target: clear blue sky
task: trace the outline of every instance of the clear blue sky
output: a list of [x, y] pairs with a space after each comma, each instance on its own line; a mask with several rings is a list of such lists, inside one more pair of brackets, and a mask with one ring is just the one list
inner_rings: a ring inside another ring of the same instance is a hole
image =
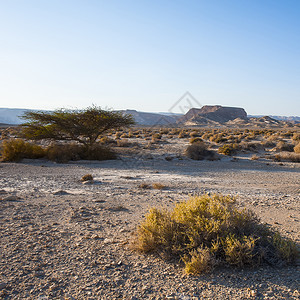
[[82, 108], [95, 104], [104, 108], [123, 109], [128, 108], [145, 111], [167, 111], [188, 90], [201, 104], [244, 107], [249, 114], [300, 115], [300, 0], [208, 0], [204, 1], [176, 0], [103, 1], [99, 0], [35, 0], [0, 0], [0, 107], [50, 109], [63, 108]]

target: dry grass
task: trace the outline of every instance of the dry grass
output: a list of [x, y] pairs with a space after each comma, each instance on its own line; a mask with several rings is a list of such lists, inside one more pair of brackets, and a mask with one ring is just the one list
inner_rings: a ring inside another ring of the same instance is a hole
[[190, 158], [194, 160], [215, 159], [215, 153], [212, 151], [208, 150], [207, 144], [203, 142], [195, 142], [188, 146], [185, 151], [185, 155]]
[[17, 162], [25, 158], [32, 159], [36, 159], [44, 157], [52, 161], [63, 163], [73, 160], [98, 160], [115, 159], [116, 157], [114, 153], [110, 149], [98, 144], [90, 146], [86, 146], [74, 143], [67, 143], [63, 144], [53, 143], [49, 146], [45, 148], [35, 144], [27, 142], [21, 139], [10, 139], [3, 142], [1, 149], [1, 157], [2, 161], [15, 161]]
[[86, 174], [82, 176], [81, 180], [82, 182], [89, 181], [93, 181], [93, 176], [90, 174]]
[[281, 152], [277, 154], [276, 153], [274, 161], [281, 161], [294, 162], [299, 163], [300, 161], [300, 153], [286, 152]]
[[46, 155], [45, 151], [42, 147], [35, 144], [29, 143], [21, 139], [11, 139], [3, 141], [0, 153], [1, 155], [1, 160], [4, 161], [11, 161], [17, 162], [23, 159], [23, 158], [36, 159], [44, 157]]
[[136, 230], [136, 237], [133, 243], [134, 248], [146, 253], [156, 253], [169, 259], [183, 260], [186, 273], [198, 274], [210, 270], [216, 265], [226, 265], [242, 267], [249, 266], [256, 266], [266, 263], [273, 265], [280, 265], [295, 262], [299, 255], [296, 245], [293, 241], [282, 237], [278, 232], [261, 223], [254, 213], [245, 209], [241, 210], [236, 208], [234, 198], [230, 196], [215, 195], [211, 196], [205, 195], [192, 197], [188, 201], [178, 203], [171, 212], [165, 209], [151, 208]]
[[146, 183], [141, 183], [141, 185], [140, 183], [138, 187], [142, 189], [151, 189], [151, 185]]
[[167, 187], [163, 184], [159, 183], [153, 183], [152, 186], [155, 190], [156, 189], [161, 190], [166, 188]]
[[300, 152], [300, 143], [298, 143], [294, 148], [294, 152], [299, 154]]

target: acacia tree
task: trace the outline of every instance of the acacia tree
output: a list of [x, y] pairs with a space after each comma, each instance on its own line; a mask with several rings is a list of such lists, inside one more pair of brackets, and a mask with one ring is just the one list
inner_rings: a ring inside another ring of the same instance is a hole
[[39, 140], [44, 139], [57, 140], [76, 141], [88, 146], [95, 144], [98, 137], [110, 129], [117, 129], [123, 127], [127, 127], [134, 124], [133, 116], [129, 115], [124, 115], [120, 112], [110, 111], [104, 110], [96, 106], [93, 106], [83, 110], [74, 110], [62, 109], [51, 112], [45, 112], [41, 111], [35, 112], [31, 111], [27, 112], [21, 117], [28, 121], [20, 126], [22, 126], [22, 136], [29, 139]]

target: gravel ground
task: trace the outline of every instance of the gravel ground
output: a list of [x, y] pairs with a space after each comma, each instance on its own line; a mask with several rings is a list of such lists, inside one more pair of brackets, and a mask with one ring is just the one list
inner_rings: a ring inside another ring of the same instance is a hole
[[[99, 162], [79, 162], [67, 164], [57, 164], [41, 160], [0, 164], [0, 298], [5, 299], [186, 299], [300, 299], [299, 274], [300, 265], [285, 267], [280, 269], [264, 266], [257, 269], [216, 269], [211, 273], [195, 277], [185, 275], [180, 266], [175, 263], [165, 261], [158, 257], [136, 253], [129, 247], [133, 230], [150, 206], [162, 206], [171, 207], [179, 200], [187, 199], [189, 194], [212, 193], [232, 194], [238, 196], [238, 206], [252, 208], [263, 221], [275, 226], [283, 234], [292, 238], [300, 244], [300, 224], [299, 197], [300, 187], [299, 164], [256, 161], [241, 158], [237, 160], [225, 159], [218, 161], [197, 161], [174, 159], [170, 161], [155, 158], [151, 160], [123, 160]], [[151, 184], [158, 182], [166, 186], [165, 190], [145, 189], [138, 188], [141, 183]], [[84, 184], [79, 180], [84, 174], [93, 174], [94, 183]]]

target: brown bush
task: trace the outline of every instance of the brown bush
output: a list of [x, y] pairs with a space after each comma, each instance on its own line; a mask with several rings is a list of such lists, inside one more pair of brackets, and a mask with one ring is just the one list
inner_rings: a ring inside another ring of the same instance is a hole
[[4, 161], [11, 161], [17, 162], [25, 158], [32, 159], [36, 159], [41, 158], [45, 156], [45, 152], [43, 148], [41, 146], [27, 142], [21, 139], [9, 139], [11, 140], [7, 140], [3, 141], [0, 153], [1, 155], [1, 160]]
[[300, 143], [298, 143], [294, 148], [294, 152], [296, 153], [300, 153]]
[[76, 144], [57, 144], [57, 143], [49, 146], [46, 150], [46, 154], [47, 158], [53, 161], [60, 163], [65, 163], [69, 161], [84, 160], [106, 160], [115, 159], [116, 155], [108, 148], [98, 144], [95, 144], [91, 146], [87, 146]]
[[289, 144], [282, 141], [278, 142], [276, 146], [276, 150], [280, 151], [284, 151], [293, 152], [294, 150], [294, 146], [293, 144]]
[[185, 151], [185, 155], [190, 158], [194, 160], [215, 159], [215, 154], [214, 152], [207, 149], [207, 145], [203, 142], [197, 142], [188, 146]]
[[196, 143], [202, 142], [203, 140], [199, 137], [194, 137], [189, 140], [189, 141], [191, 144]]
[[277, 154], [276, 154], [274, 158], [274, 161], [280, 161], [295, 162], [299, 163], [300, 161], [300, 153], [286, 152], [281, 152]]

